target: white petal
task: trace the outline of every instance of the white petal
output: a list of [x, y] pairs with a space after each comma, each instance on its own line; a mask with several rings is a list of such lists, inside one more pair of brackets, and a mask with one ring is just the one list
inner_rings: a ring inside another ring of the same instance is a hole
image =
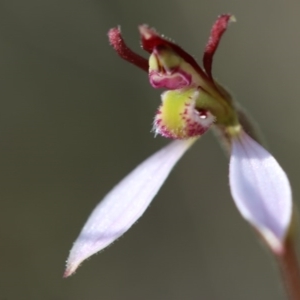
[[74, 244], [69, 256], [66, 269], [64, 276], [66, 277], [72, 274], [77, 268], [82, 261], [106, 247], [127, 231], [139, 218], [144, 212], [162, 185], [175, 164], [192, 144], [196, 140], [192, 139], [183, 141], [174, 141], [154, 154], [142, 163], [109, 192], [94, 210], [90, 216]]
[[285, 173], [273, 156], [260, 145], [245, 133], [242, 133], [240, 137], [233, 140], [232, 145], [232, 150], [230, 162], [230, 185], [233, 198], [240, 212], [246, 220], [248, 220], [263, 237], [274, 252], [279, 254], [284, 250], [283, 247], [284, 240], [291, 221], [292, 209], [292, 195], [290, 185], [287, 177]]

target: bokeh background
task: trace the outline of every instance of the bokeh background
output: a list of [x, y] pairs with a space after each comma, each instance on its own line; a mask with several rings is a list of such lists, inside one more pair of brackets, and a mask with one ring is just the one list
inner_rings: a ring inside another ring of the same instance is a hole
[[240, 217], [231, 199], [228, 186], [228, 161], [211, 133], [198, 142], [180, 162], [143, 217], [127, 234], [109, 248], [83, 264], [74, 277], [62, 279], [65, 261], [72, 244], [90, 212], [107, 191], [140, 162], [168, 142], [150, 132], [154, 113], [160, 102], [160, 92], [151, 88], [145, 73], [120, 59], [107, 43], [107, 30], [121, 24], [125, 40], [140, 53], [137, 25], [146, 22], [171, 37], [200, 60], [212, 24], [218, 15], [225, 12], [235, 13], [238, 22], [231, 25], [222, 42], [214, 61], [214, 74], [255, 117], [266, 137], [270, 148], [289, 175], [293, 188], [295, 200], [299, 205], [300, 99], [299, 71], [300, 67], [300, 3], [295, 0], [266, 0], [262, 1], [210, 0], [139, 1], [105, 0], [2, 0], [0, 4], [0, 232], [0, 300], [149, 300], [217, 299], [240, 300], [277, 300], [285, 298], [276, 264], [245, 222]]

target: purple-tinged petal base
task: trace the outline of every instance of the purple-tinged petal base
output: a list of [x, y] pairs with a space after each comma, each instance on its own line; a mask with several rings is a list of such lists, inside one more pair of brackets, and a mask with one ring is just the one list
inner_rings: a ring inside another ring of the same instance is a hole
[[262, 236], [273, 251], [277, 254], [281, 254], [284, 250], [284, 244], [287, 232], [291, 223], [292, 209], [292, 195], [290, 185], [287, 177], [285, 173], [273, 156], [260, 145], [246, 134], [243, 131], [240, 136], [233, 139], [230, 163], [230, 175], [229, 173], [231, 193], [238, 209], [244, 218], [249, 221], [252, 225]]

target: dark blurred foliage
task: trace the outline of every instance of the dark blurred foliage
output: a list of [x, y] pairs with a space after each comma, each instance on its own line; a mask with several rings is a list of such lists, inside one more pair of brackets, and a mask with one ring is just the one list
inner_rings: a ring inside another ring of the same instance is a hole
[[137, 24], [148, 23], [172, 38], [200, 60], [212, 24], [219, 14], [230, 12], [236, 15], [238, 22], [230, 26], [215, 57], [214, 74], [252, 114], [260, 125], [271, 150], [288, 173], [292, 183], [296, 203], [299, 197], [300, 144], [299, 133], [300, 86], [299, 81], [300, 57], [300, 3], [295, 0], [276, 1], [196, 0], [159, 1], [83, 0], [2, 0], [0, 4], [0, 177], [0, 300], [120, 300], [245, 299], [285, 299], [280, 283], [276, 264], [238, 213], [230, 196], [227, 177], [228, 161], [212, 135], [208, 134], [199, 141], [180, 162], [142, 219], [123, 237], [108, 249], [84, 263], [75, 276], [62, 280], [64, 264], [71, 246], [91, 210], [107, 191], [140, 162], [168, 141], [159, 137], [155, 139], [150, 131], [154, 113], [160, 102], [160, 91], [153, 90], [148, 83], [146, 74], [118, 58], [107, 42], [107, 30], [121, 24], [126, 41], [139, 52]]

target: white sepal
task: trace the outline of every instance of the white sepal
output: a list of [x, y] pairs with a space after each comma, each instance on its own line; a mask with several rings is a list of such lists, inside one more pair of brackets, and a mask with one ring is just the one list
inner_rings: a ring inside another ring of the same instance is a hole
[[282, 253], [286, 235], [290, 225], [292, 213], [292, 194], [290, 185], [287, 177], [285, 173], [274, 157], [259, 144], [250, 137], [243, 131], [238, 138], [233, 138], [230, 162], [230, 171], [229, 175], [231, 192], [236, 205], [243, 217], [250, 222], [255, 229], [260, 233], [274, 252], [278, 254]]
[[88, 219], [70, 252], [64, 276], [66, 277], [72, 274], [76, 270], [80, 263], [92, 255], [108, 246], [127, 231], [141, 216], [149, 205], [166, 179], [175, 164], [192, 144], [196, 139], [189, 139], [191, 140], [177, 141], [172, 142], [151, 156], [138, 166], [108, 193], [100, 203], [96, 207]]

